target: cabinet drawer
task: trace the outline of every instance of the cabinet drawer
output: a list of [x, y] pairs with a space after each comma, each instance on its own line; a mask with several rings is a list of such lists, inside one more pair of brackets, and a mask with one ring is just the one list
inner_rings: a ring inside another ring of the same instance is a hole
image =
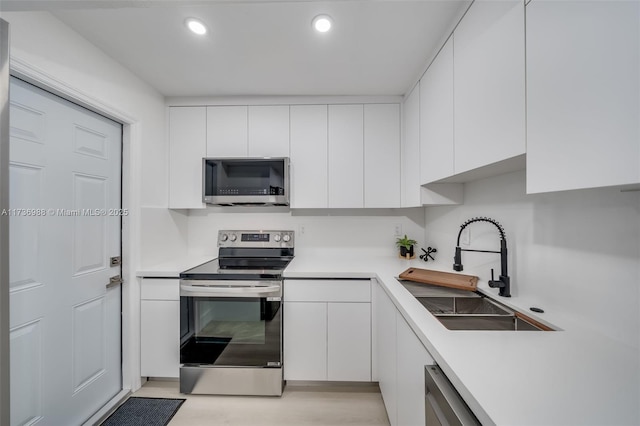
[[151, 279], [143, 278], [141, 285], [141, 300], [168, 300], [179, 301], [179, 289], [180, 287], [178, 279], [156, 279], [158, 278]]
[[371, 302], [371, 280], [286, 280], [284, 286], [284, 300], [291, 302]]

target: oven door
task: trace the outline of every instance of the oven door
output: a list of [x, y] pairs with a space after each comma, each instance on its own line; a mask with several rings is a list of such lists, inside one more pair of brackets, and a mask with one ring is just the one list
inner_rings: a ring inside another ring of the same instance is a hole
[[227, 367], [280, 368], [282, 364], [282, 326], [281, 291], [280, 282], [241, 282], [229, 281], [215, 282], [211, 281], [203, 282], [183, 280], [181, 284], [181, 327], [180, 360], [182, 367]]

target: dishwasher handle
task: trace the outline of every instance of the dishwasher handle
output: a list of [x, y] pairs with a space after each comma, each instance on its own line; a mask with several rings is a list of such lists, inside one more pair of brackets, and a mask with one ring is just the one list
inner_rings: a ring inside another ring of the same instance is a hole
[[425, 405], [427, 421], [427, 426], [431, 426], [430, 420], [436, 424], [445, 425], [470, 425], [475, 426], [481, 424], [473, 414], [464, 401], [437, 365], [425, 365]]

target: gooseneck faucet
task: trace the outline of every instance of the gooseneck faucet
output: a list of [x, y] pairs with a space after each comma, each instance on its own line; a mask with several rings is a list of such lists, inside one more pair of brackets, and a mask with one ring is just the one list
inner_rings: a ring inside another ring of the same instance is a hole
[[[507, 243], [504, 228], [495, 220], [485, 217], [477, 217], [466, 221], [461, 225], [457, 240], [455, 252], [453, 269], [456, 271], [462, 271], [463, 267], [461, 259], [461, 251], [492, 253], [499, 253], [501, 262], [501, 273], [498, 280], [494, 280], [494, 272], [491, 268], [491, 279], [488, 283], [491, 288], [499, 288], [499, 295], [505, 297], [511, 297], [510, 292], [510, 278], [507, 271]], [[469, 225], [475, 222], [487, 222], [496, 226], [500, 234], [500, 251], [465, 249], [460, 248], [460, 238], [463, 230]]]

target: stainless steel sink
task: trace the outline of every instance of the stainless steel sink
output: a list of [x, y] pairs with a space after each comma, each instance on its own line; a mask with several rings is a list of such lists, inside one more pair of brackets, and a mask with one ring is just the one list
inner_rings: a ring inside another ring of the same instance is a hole
[[499, 306], [495, 303], [483, 297], [416, 297], [417, 300], [428, 310], [434, 314], [453, 315], [467, 314], [478, 315], [511, 315], [514, 313]]
[[399, 280], [402, 285], [432, 314], [449, 330], [497, 330], [520, 331], [542, 331], [543, 329], [523, 319], [512, 310], [478, 293], [419, 284], [407, 281]]

